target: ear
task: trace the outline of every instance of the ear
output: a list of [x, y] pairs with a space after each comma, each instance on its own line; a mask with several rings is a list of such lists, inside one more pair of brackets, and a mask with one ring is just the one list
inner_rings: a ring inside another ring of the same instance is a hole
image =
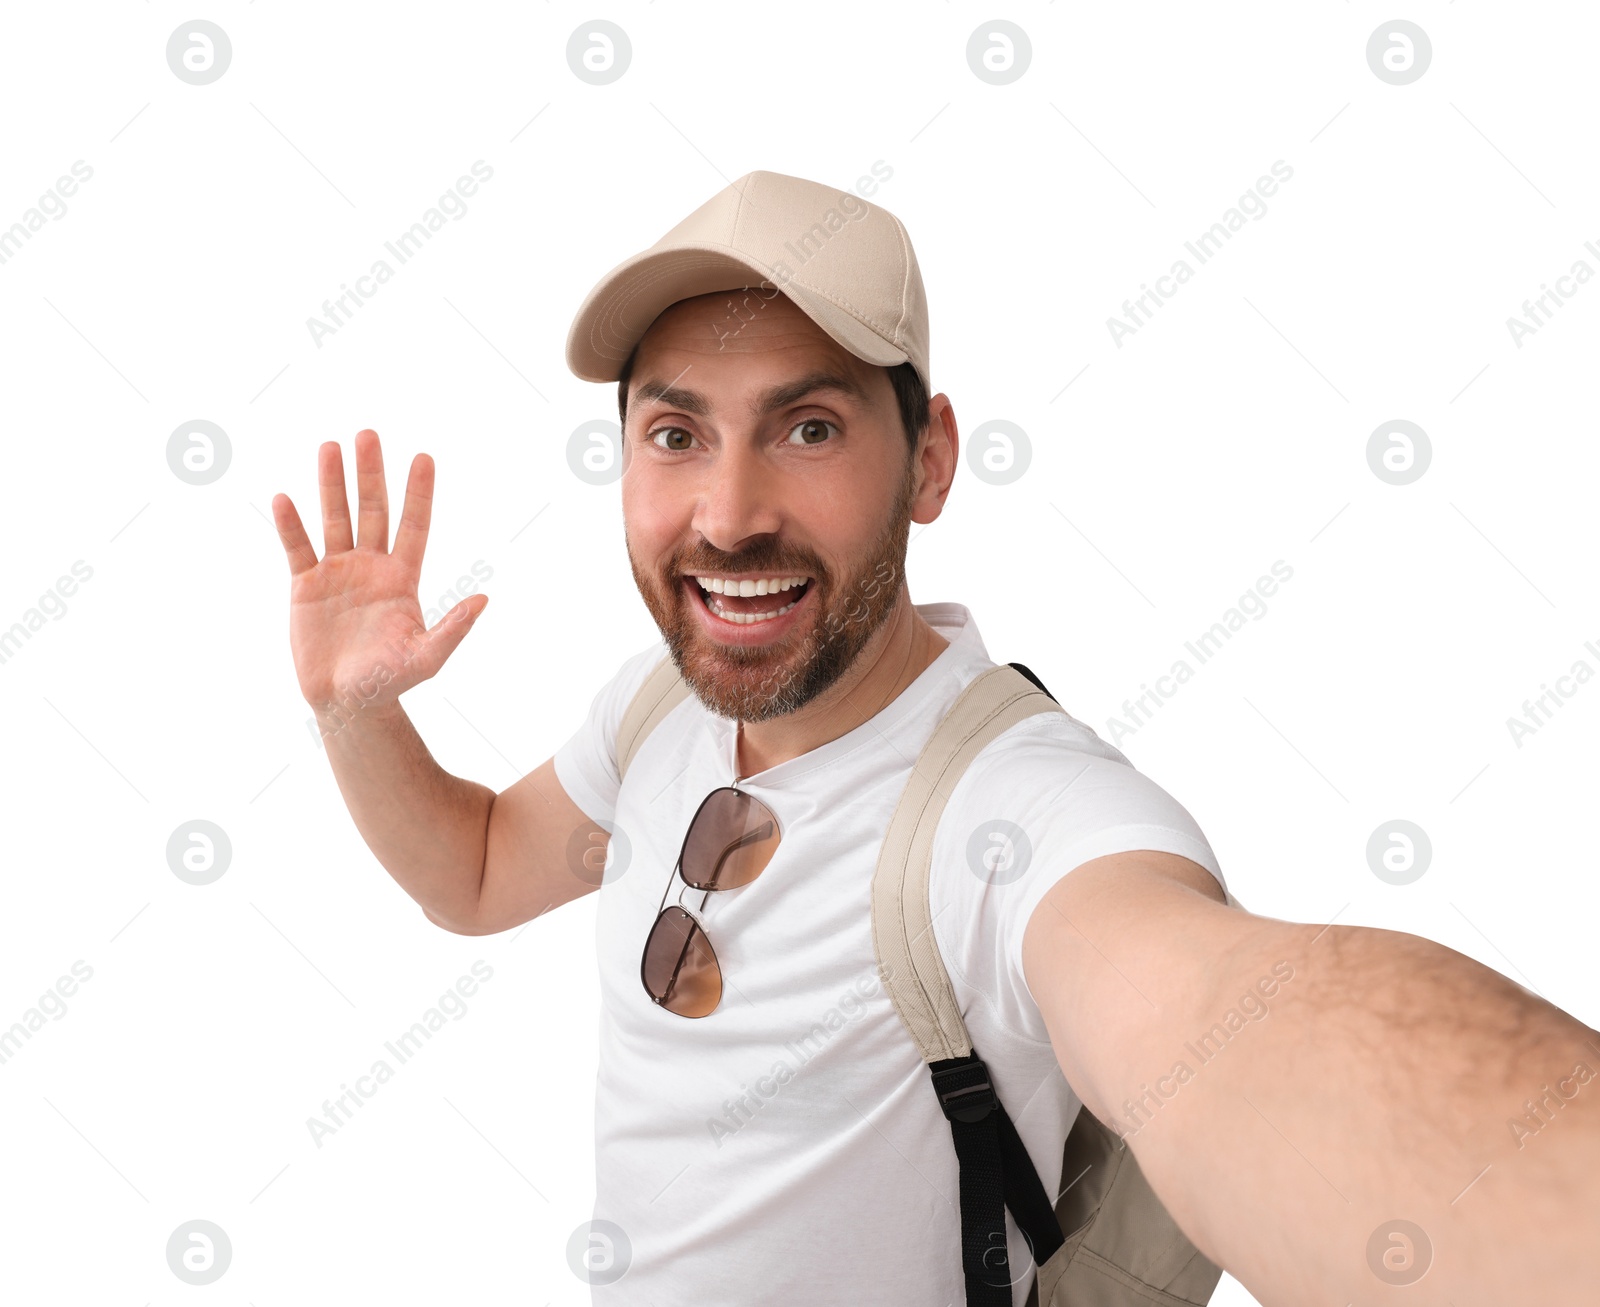
[[952, 483], [959, 456], [959, 433], [952, 406], [947, 395], [941, 392], [929, 400], [929, 422], [914, 454], [919, 464], [911, 517], [917, 523], [931, 522], [939, 516]]

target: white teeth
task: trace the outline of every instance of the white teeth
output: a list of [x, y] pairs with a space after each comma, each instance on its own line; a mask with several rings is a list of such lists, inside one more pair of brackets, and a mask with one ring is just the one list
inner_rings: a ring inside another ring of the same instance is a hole
[[746, 613], [727, 611], [713, 598], [706, 601], [710, 610], [722, 619], [738, 624], [749, 624], [771, 620], [788, 612], [800, 601], [795, 600], [778, 609], [764, 612]]
[[711, 593], [723, 593], [747, 597], [780, 592], [804, 584], [808, 577], [763, 578], [754, 580], [725, 580], [721, 578], [697, 576], [696, 580], [703, 589]]

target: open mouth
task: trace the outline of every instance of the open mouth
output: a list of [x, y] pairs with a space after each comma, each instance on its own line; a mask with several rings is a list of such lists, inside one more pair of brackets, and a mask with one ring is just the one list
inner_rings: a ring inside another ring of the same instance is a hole
[[810, 590], [813, 578], [795, 574], [755, 579], [734, 580], [707, 576], [688, 576], [684, 582], [710, 614], [724, 621], [739, 625], [756, 625], [781, 618], [793, 610]]

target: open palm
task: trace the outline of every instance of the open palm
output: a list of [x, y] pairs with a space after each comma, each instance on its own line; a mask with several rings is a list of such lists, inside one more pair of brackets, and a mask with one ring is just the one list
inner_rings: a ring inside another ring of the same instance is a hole
[[379, 437], [365, 429], [355, 439], [359, 506], [354, 537], [339, 443], [325, 442], [317, 453], [325, 554], [318, 561], [297, 510], [287, 495], [276, 495], [272, 502], [273, 517], [291, 569], [291, 647], [301, 692], [317, 711], [340, 713], [392, 704], [407, 689], [436, 674], [488, 601], [486, 595], [472, 595], [455, 606], [429, 632], [417, 597], [431, 514], [435, 465], [427, 454], [418, 454], [411, 465], [400, 522], [391, 549], [388, 540], [388, 501]]

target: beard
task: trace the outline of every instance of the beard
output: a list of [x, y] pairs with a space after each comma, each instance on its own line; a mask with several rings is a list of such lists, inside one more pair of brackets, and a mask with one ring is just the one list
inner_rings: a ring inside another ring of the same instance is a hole
[[[754, 724], [790, 714], [805, 706], [840, 679], [893, 612], [903, 581], [914, 488], [914, 460], [909, 460], [888, 519], [872, 544], [837, 576], [826, 571], [814, 554], [784, 548], [771, 536], [741, 555], [723, 555], [702, 542], [674, 553], [655, 576], [640, 567], [629, 541], [629, 563], [637, 586], [678, 671], [700, 702], [717, 716]], [[689, 605], [696, 602], [686, 591], [685, 580], [693, 574], [749, 572], [812, 577], [803, 600], [809, 600], [807, 620], [774, 643], [759, 647], [720, 644], [709, 637]]]

